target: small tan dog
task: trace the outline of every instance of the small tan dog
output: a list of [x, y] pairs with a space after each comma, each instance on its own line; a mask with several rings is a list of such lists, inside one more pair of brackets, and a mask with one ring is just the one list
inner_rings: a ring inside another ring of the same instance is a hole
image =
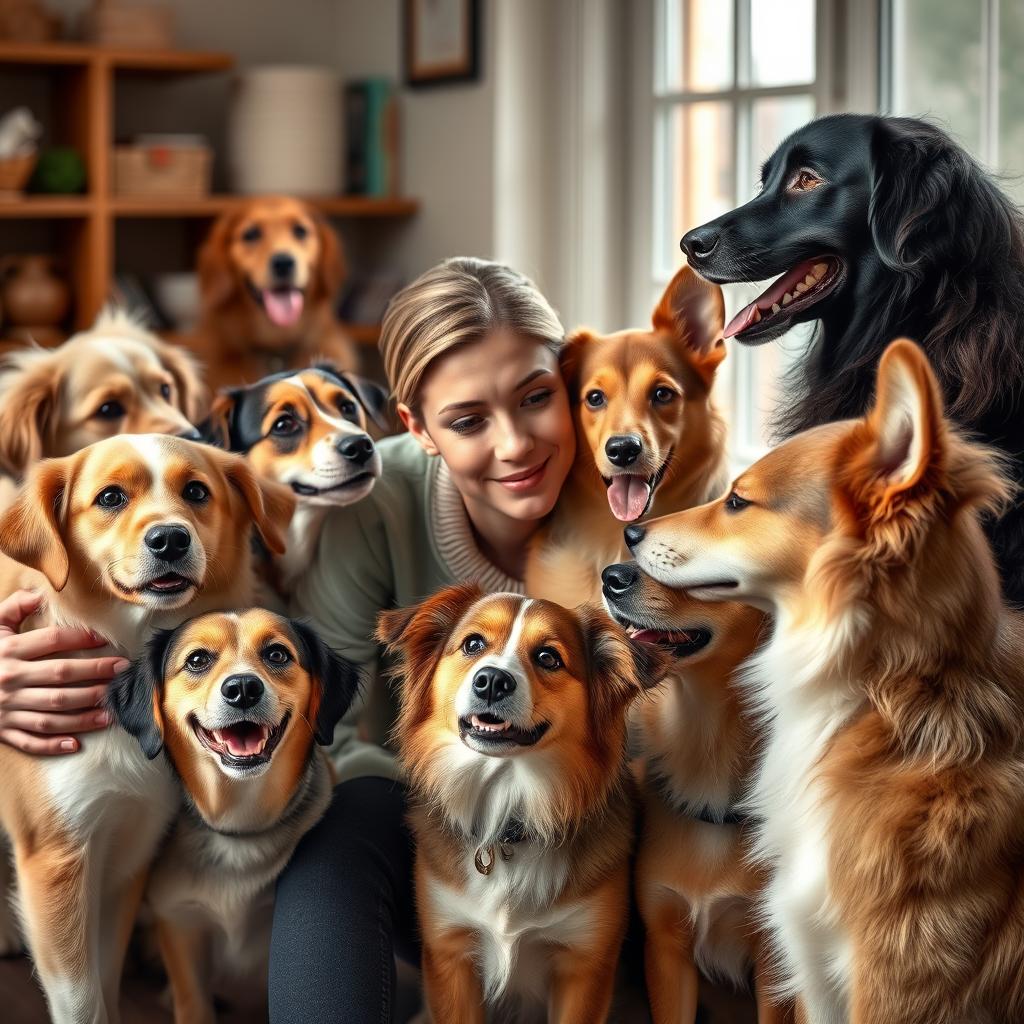
[[214, 225], [197, 258], [202, 314], [195, 334], [183, 340], [205, 364], [210, 387], [216, 392], [224, 387], [252, 383], [280, 369], [304, 369], [319, 358], [327, 358], [343, 369], [353, 369], [358, 359], [334, 312], [334, 301], [345, 274], [339, 239], [321, 215], [300, 200], [284, 197], [269, 197], [250, 200], [228, 211]]
[[[45, 460], [33, 467], [15, 503], [0, 516], [0, 551], [8, 558], [0, 566], [0, 593], [31, 586], [46, 595], [43, 607], [25, 626], [86, 625], [109, 640], [108, 653], [137, 655], [151, 627], [172, 627], [192, 613], [250, 605], [255, 579], [249, 540], [253, 527], [269, 550], [280, 552], [295, 499], [277, 484], [259, 479], [243, 458], [186, 440], [155, 435], [127, 435], [101, 441], [65, 458]], [[146, 761], [132, 736], [118, 726], [80, 736], [80, 752], [66, 757], [36, 757], [0, 745], [0, 825], [13, 847], [21, 923], [53, 1020], [65, 1024], [116, 1019], [121, 968], [147, 868], [180, 800], [177, 787], [165, 763]], [[0, 934], [11, 935], [10, 924], [0, 920]], [[6, 901], [0, 901], [0, 917], [6, 917]]]

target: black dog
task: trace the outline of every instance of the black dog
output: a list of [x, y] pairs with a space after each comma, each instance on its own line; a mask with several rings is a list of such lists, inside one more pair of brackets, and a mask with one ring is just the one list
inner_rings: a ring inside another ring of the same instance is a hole
[[[687, 233], [680, 243], [692, 267], [712, 282], [756, 281], [789, 271], [731, 321], [725, 334], [750, 345], [772, 341], [798, 322], [822, 321], [806, 356], [787, 381], [790, 397], [774, 424], [784, 436], [826, 422], [863, 415], [871, 399], [876, 365], [886, 345], [896, 337], [907, 336], [922, 344], [938, 376], [950, 414], [976, 436], [1009, 454], [1017, 483], [1024, 479], [1024, 216], [968, 154], [937, 127], [916, 119], [836, 114], [813, 121], [786, 139], [763, 166], [761, 193], [744, 206]], [[1009, 600], [1024, 604], [1024, 511], [1018, 501], [990, 530]]]

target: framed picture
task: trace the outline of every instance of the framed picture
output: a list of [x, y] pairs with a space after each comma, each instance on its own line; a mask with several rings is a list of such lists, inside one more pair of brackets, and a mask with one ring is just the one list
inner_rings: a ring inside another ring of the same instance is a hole
[[477, 79], [479, 72], [479, 0], [404, 0], [404, 31], [406, 83], [411, 86], [425, 86]]

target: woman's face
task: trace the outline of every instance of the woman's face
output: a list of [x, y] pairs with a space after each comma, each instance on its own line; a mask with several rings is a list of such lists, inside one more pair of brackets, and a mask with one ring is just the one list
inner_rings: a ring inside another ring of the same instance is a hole
[[566, 393], [555, 355], [539, 341], [503, 329], [492, 332], [478, 342], [462, 346], [436, 359], [420, 384], [419, 416], [400, 406], [405, 424], [429, 453], [439, 455], [447, 462], [453, 481], [468, 504], [476, 503], [518, 520], [538, 520], [552, 510], [575, 455], [575, 436]]

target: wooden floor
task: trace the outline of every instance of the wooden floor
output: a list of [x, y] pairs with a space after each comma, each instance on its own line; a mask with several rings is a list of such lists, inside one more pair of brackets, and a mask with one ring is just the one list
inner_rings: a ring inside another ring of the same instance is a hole
[[[0, 959], [0, 1020], [5, 1024], [46, 1024], [47, 1018], [43, 997], [25, 958]], [[163, 1004], [159, 988], [138, 978], [128, 976], [123, 986], [121, 1009], [122, 1024], [173, 1024], [172, 1015]], [[703, 1013], [699, 1024], [755, 1024], [756, 1016], [752, 1001], [748, 998], [710, 987], [702, 991]], [[647, 1024], [649, 1018], [642, 1006], [642, 998], [627, 999], [628, 1006], [614, 1019], [620, 1024]], [[240, 1015], [224, 1014], [218, 1017], [221, 1024], [260, 1024]]]

